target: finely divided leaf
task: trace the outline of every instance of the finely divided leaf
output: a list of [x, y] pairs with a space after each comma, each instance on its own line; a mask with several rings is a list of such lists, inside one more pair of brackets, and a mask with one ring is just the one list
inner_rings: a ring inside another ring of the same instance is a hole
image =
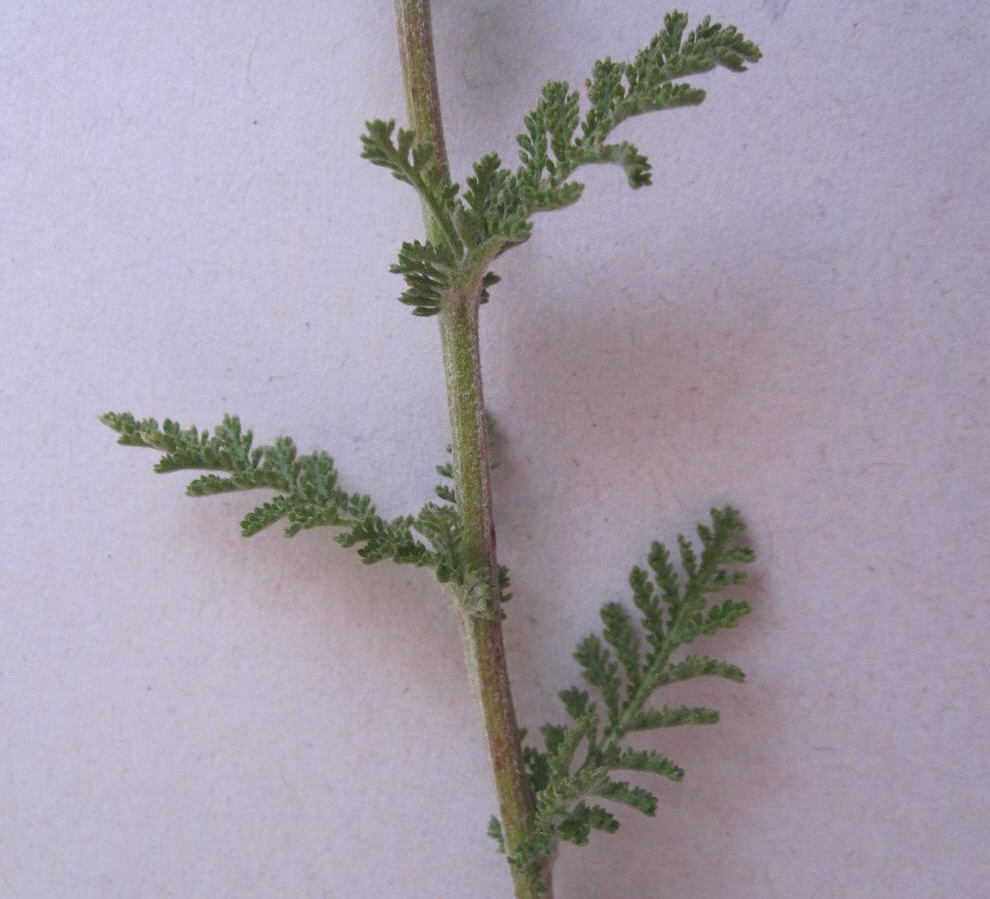
[[621, 682], [618, 672], [618, 665], [612, 661], [609, 652], [595, 635], [590, 635], [582, 641], [573, 655], [582, 668], [582, 673], [587, 682], [600, 690], [612, 717], [617, 714], [620, 696]]
[[590, 702], [589, 693], [576, 687], [570, 687], [559, 694], [561, 700], [568, 714], [575, 719], [579, 719], [586, 715], [594, 707]]
[[665, 668], [659, 682], [661, 686], [703, 676], [718, 676], [737, 683], [742, 683], [745, 679], [744, 673], [735, 665], [706, 656], [688, 656], [681, 661], [670, 665]]
[[583, 802], [579, 802], [570, 812], [564, 815], [554, 824], [554, 832], [560, 838], [576, 845], [584, 845], [588, 843], [591, 830], [595, 829], [608, 833], [613, 833], [618, 830], [620, 825], [618, 821], [610, 812], [599, 806], [589, 806]]
[[652, 750], [642, 750], [626, 749], [609, 764], [612, 769], [650, 772], [675, 781], [683, 780], [684, 772], [680, 767], [664, 756]]
[[684, 725], [701, 725], [714, 724], [719, 721], [719, 714], [717, 710], [704, 707], [695, 707], [683, 706], [671, 707], [665, 706], [660, 709], [644, 709], [636, 715], [631, 718], [629, 725], [630, 731], [652, 729]]
[[[401, 298], [419, 316], [436, 315], [446, 302], [453, 284], [473, 283], [492, 259], [531, 236], [533, 215], [567, 206], [579, 200], [584, 185], [571, 179], [576, 169], [585, 164], [611, 163], [621, 167], [631, 188], [651, 184], [650, 162], [629, 141], [609, 142], [610, 134], [627, 118], [654, 111], [702, 103], [706, 92], [676, 79], [722, 66], [737, 73], [760, 59], [760, 50], [736, 30], [705, 19], [693, 32], [687, 33], [687, 15], [677, 12], [666, 15], [663, 28], [631, 62], [617, 62], [608, 58], [595, 62], [587, 86], [587, 113], [582, 117], [580, 93], [562, 81], [547, 82], [534, 109], [524, 117], [524, 130], [517, 138], [520, 164], [513, 170], [505, 167], [496, 153], [488, 154], [475, 163], [462, 198], [436, 161], [433, 145], [418, 142], [414, 133], [383, 121], [370, 121], [362, 138], [363, 156], [417, 189], [437, 227], [438, 245], [404, 244], [394, 271], [405, 276], [408, 288]], [[481, 301], [487, 300], [487, 290], [481, 289]]]
[[506, 854], [506, 849], [500, 820], [497, 817], [493, 816], [490, 818], [487, 832], [490, 837], [495, 840], [499, 851], [502, 855]]
[[637, 786], [633, 786], [624, 781], [614, 781], [610, 780], [599, 788], [595, 793], [596, 796], [627, 805], [649, 816], [654, 816], [658, 802], [657, 797], [649, 791]]
[[631, 688], [638, 686], [640, 677], [640, 639], [630, 615], [620, 603], [614, 602], [605, 605], [600, 613], [605, 626], [603, 637], [613, 648], [624, 670], [625, 676]]
[[[344, 492], [337, 484], [338, 475], [331, 457], [323, 452], [300, 455], [294, 442], [288, 437], [278, 437], [271, 446], [254, 446], [252, 431], [243, 429], [238, 418], [229, 415], [212, 431], [185, 428], [167, 418], [160, 427], [155, 419], [139, 420], [129, 413], [108, 413], [100, 419], [119, 434], [118, 443], [151, 448], [164, 453], [154, 469], [159, 472], [208, 469], [210, 473], [199, 475], [186, 488], [191, 496], [206, 496], [259, 488], [274, 490], [277, 495], [253, 508], [241, 521], [242, 533], [249, 537], [285, 519], [285, 534], [290, 537], [305, 529], [331, 525], [342, 529], [334, 538], [340, 546], [357, 547], [363, 562], [372, 563], [387, 558], [399, 563], [432, 567], [441, 582], [454, 581], [462, 586], [477, 615], [490, 613], [493, 589], [484, 573], [470, 570], [464, 563], [455, 493], [442, 485], [437, 492], [447, 504], [426, 503], [416, 516], [407, 515], [388, 520], [378, 515], [368, 495]], [[397, 153], [407, 152], [409, 166], [421, 168], [429, 163], [429, 153], [408, 147], [408, 138], [400, 132]], [[498, 583], [501, 601], [507, 600], [508, 572], [501, 568]], [[441, 474], [452, 474], [448, 466], [440, 466]]]
[[[630, 733], [682, 725], [715, 724], [719, 713], [707, 707], [677, 706], [650, 707], [647, 702], [658, 687], [695, 677], [714, 675], [741, 682], [743, 674], [735, 665], [705, 656], [688, 656], [675, 660], [672, 655], [698, 637], [735, 624], [750, 609], [746, 601], [729, 598], [714, 604], [710, 597], [744, 580], [743, 573], [731, 566], [753, 561], [753, 551], [735, 541], [744, 529], [739, 513], [729, 507], [711, 511], [711, 524], [698, 526], [701, 554], [682, 536], [678, 540], [684, 575], [678, 575], [666, 546], [654, 541], [647, 560], [654, 579], [641, 567], [633, 567], [629, 579], [633, 602], [641, 614], [642, 631], [650, 651], [643, 656], [641, 631], [622, 603], [609, 602], [600, 611], [604, 627], [602, 638], [592, 634], [581, 642], [575, 654], [585, 680], [602, 695], [609, 718], [600, 733], [596, 709], [588, 691], [573, 687], [561, 692], [561, 699], [572, 725], [547, 725], [542, 730], [547, 748], [536, 799], [543, 818], [543, 851], [552, 852], [555, 838], [584, 842], [593, 829], [612, 830], [612, 818], [602, 819], [605, 826], [597, 829], [592, 820], [592, 807], [582, 801], [582, 796], [591, 795], [632, 806], [652, 816], [658, 802], [652, 793], [600, 774], [628, 770], [658, 775], [676, 782], [684, 777], [683, 769], [655, 749], [624, 746], [622, 741]], [[576, 792], [584, 774], [594, 781], [583, 794]]]

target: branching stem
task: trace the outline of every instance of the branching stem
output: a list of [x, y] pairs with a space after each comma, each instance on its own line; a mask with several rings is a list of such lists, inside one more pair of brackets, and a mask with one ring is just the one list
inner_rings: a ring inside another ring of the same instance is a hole
[[[479, 278], [477, 283], [463, 284], [449, 294], [440, 313], [440, 327], [451, 428], [455, 491], [460, 514], [465, 566], [485, 578], [489, 598], [484, 614], [477, 614], [475, 604], [461, 596], [462, 631], [469, 672], [479, 696], [498, 798], [505, 845], [510, 858], [525, 841], [534, 827], [534, 805], [525, 770], [508, 677], [501, 624], [499, 581], [490, 482], [490, 454], [481, 381], [478, 323], [478, 306], [483, 287]], [[420, 140], [432, 141], [439, 170], [449, 179], [449, 168], [445, 149], [432, 39], [429, 0], [395, 0], [399, 41], [410, 125]], [[550, 899], [550, 865], [539, 871], [512, 867], [516, 899]], [[425, 206], [424, 215], [428, 239], [435, 244], [446, 238], [435, 215]]]

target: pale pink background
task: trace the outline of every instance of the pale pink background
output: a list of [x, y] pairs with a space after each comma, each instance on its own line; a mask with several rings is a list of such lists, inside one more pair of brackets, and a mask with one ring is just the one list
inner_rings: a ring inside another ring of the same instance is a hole
[[[182, 478], [149, 475], [154, 454], [117, 448], [95, 416], [110, 407], [211, 425], [226, 411], [239, 412], [264, 441], [284, 432], [334, 453], [347, 485], [373, 492], [385, 513], [413, 510], [427, 497], [446, 442], [436, 328], [394, 303], [402, 282], [387, 271], [400, 242], [421, 232], [413, 193], [357, 156], [363, 120], [403, 114], [390, 4], [310, 0], [143, 3], [6, 0], [0, 37], [0, 280], [3, 308], [0, 714], [0, 895], [28, 899], [347, 897], [482, 899], [508, 895], [507, 873], [483, 830], [495, 806], [472, 698], [463, 675], [454, 619], [427, 572], [362, 564], [319, 531], [285, 542], [276, 531], [245, 542], [236, 531], [250, 498], [185, 499]], [[983, 3], [722, 1], [687, 8], [738, 23], [763, 45], [767, 59], [744, 77], [712, 72], [707, 105], [640, 120], [622, 130], [655, 160], [655, 187], [631, 193], [618, 170], [591, 170], [581, 205], [541, 220], [535, 238], [498, 264], [504, 279], [483, 315], [488, 397], [503, 433], [497, 499], [500, 552], [515, 574], [507, 637], [521, 718], [530, 728], [560, 715], [555, 693], [576, 677], [570, 653], [656, 535], [669, 539], [718, 502], [743, 508], [760, 558], [751, 592], [756, 615], [709, 648], [747, 670], [747, 686], [696, 682], [670, 698], [721, 707], [722, 725], [645, 738], [687, 767], [683, 785], [658, 784], [662, 810], [654, 822], [623, 811], [623, 832], [562, 853], [557, 879], [560, 898], [926, 899], [985, 895], [990, 769], [987, 680], [990, 501], [987, 284], [990, 7]], [[491, 148], [510, 154], [521, 117], [549, 77], [581, 82], [598, 55], [630, 56], [659, 25], [655, 2], [434, 2], [450, 155], [458, 173]]]

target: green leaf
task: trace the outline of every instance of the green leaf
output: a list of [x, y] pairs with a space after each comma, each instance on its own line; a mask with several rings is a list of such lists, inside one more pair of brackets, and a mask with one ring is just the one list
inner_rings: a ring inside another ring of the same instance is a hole
[[[522, 133], [518, 135], [519, 165], [511, 171], [495, 153], [488, 154], [475, 163], [462, 198], [435, 163], [434, 148], [406, 130], [395, 131], [395, 122], [369, 121], [363, 140], [363, 156], [417, 189], [443, 237], [438, 246], [405, 243], [394, 271], [405, 276], [408, 288], [400, 299], [422, 317], [437, 314], [454, 284], [476, 284], [489, 261], [531, 236], [533, 215], [571, 205], [581, 197], [584, 186], [571, 178], [580, 165], [610, 163], [621, 167], [631, 188], [651, 184], [649, 160], [630, 142], [608, 142], [612, 131], [628, 118], [653, 111], [702, 103], [706, 92], [675, 80], [721, 66], [738, 73], [761, 58], [759, 49], [731, 27], [724, 27], [706, 18], [693, 32], [687, 33], [687, 15], [675, 12], [665, 17], [664, 27], [631, 62], [615, 62], [608, 58], [595, 62], [587, 87], [588, 110], [582, 119], [580, 93], [561, 80], [546, 83], [534, 108], [524, 117]], [[487, 301], [489, 281], [486, 273], [479, 300]]]
[[595, 829], [608, 833], [613, 833], [618, 830], [620, 825], [617, 819], [601, 806], [589, 806], [581, 801], [568, 813], [555, 823], [554, 829], [557, 836], [576, 845], [584, 845], [588, 842], [591, 830]]
[[361, 156], [376, 165], [389, 169], [395, 178], [421, 190], [430, 173], [431, 164], [435, 158], [434, 146], [427, 142], [416, 142], [415, 131], [400, 128], [394, 141], [395, 121], [374, 120], [366, 123], [366, 132], [361, 136], [362, 148]]
[[523, 750], [523, 757], [532, 793], [535, 796], [545, 789], [549, 783], [551, 778], [549, 762], [547, 755], [532, 747], [526, 746]]
[[638, 686], [640, 678], [640, 663], [639, 659], [640, 641], [629, 614], [620, 603], [612, 602], [604, 605], [600, 613], [605, 626], [603, 637], [613, 648], [624, 670], [626, 678], [632, 688]]
[[[167, 418], [160, 427], [155, 419], [139, 420], [129, 413], [108, 413], [100, 419], [119, 434], [118, 443], [151, 448], [165, 453], [154, 468], [159, 472], [209, 469], [213, 472], [196, 477], [186, 489], [191, 496], [205, 496], [259, 488], [274, 490], [277, 495], [253, 508], [242, 520], [242, 534], [251, 536], [285, 518], [285, 534], [290, 537], [305, 529], [326, 526], [342, 528], [334, 539], [342, 547], [356, 547], [363, 561], [370, 564], [387, 558], [399, 563], [432, 567], [441, 582], [455, 581], [464, 587], [463, 594], [476, 607], [475, 614], [490, 613], [492, 590], [486, 573], [469, 570], [463, 563], [459, 521], [452, 492], [440, 495], [451, 503], [443, 506], [428, 502], [416, 516], [406, 515], [387, 520], [378, 515], [368, 496], [342, 490], [337, 483], [338, 475], [331, 457], [322, 451], [300, 456], [295, 443], [288, 437], [278, 437], [271, 446], [254, 446], [252, 431], [242, 429], [239, 419], [227, 415], [213, 432], [183, 427]], [[427, 165], [426, 152], [410, 155], [411, 164]], [[508, 572], [500, 570], [498, 589], [508, 588]], [[400, 132], [400, 151], [408, 141]]]
[[[570, 774], [571, 765], [578, 748], [586, 738], [593, 738], [597, 731], [598, 722], [597, 715], [594, 711], [590, 711], [574, 722], [573, 726], [556, 731], [552, 735], [553, 747], [548, 740], [547, 745], [551, 773], [559, 778], [563, 778]], [[545, 740], [548, 735], [544, 732]]]
[[569, 732], [569, 728], [559, 725], [547, 724], [540, 728], [541, 735], [542, 735], [549, 756], [557, 756], [559, 748], [562, 744]]
[[698, 560], [693, 545], [682, 535], [678, 535], [677, 540], [680, 552], [682, 568], [688, 576], [689, 580], [696, 579], [698, 574]]
[[651, 169], [649, 161], [634, 145], [628, 142], [624, 142], [617, 144], [603, 144], [596, 154], [589, 154], [588, 162], [612, 163], [620, 166], [625, 172], [628, 184], [631, 188], [636, 189], [651, 184]]
[[582, 641], [573, 655], [582, 668], [582, 674], [588, 682], [600, 690], [611, 715], [614, 718], [618, 711], [621, 683], [618, 673], [618, 665], [612, 661], [609, 651], [604, 647], [597, 636], [591, 634]]
[[456, 495], [453, 489], [446, 485], [440, 484], [435, 487], [435, 494], [442, 500], [452, 504], [456, 503]]
[[553, 779], [549, 785], [536, 798], [538, 820], [546, 821], [560, 811], [563, 806], [578, 800], [583, 796], [598, 790], [607, 781], [607, 769], [603, 767], [584, 767], [572, 775]]
[[517, 138], [523, 167], [519, 174], [533, 184], [538, 184], [544, 181], [553, 186], [559, 184], [566, 171], [566, 161], [572, 152], [573, 145], [580, 118], [578, 93], [570, 91], [568, 84], [561, 82], [550, 82], [544, 86], [540, 100], [534, 110], [525, 117], [526, 132]]
[[391, 267], [391, 271], [404, 277], [407, 288], [400, 297], [400, 302], [413, 307], [413, 314], [422, 317], [434, 316], [440, 312], [447, 292], [451, 289], [454, 266], [449, 254], [431, 245], [414, 241], [403, 243], [399, 253], [398, 262]]
[[424, 545], [415, 539], [411, 529], [414, 519], [410, 516], [400, 516], [388, 522], [374, 513], [374, 507], [370, 507], [365, 515], [351, 523], [348, 530], [333, 538], [340, 546], [353, 547], [362, 544], [357, 552], [364, 563], [371, 564], [390, 557], [397, 562], [422, 566], [435, 565], [435, 555]]
[[615, 63], [608, 59], [596, 64], [589, 87], [589, 95], [593, 105], [585, 124], [584, 135], [589, 142], [600, 143], [609, 132], [628, 117], [650, 111], [700, 103], [704, 98], [704, 92], [684, 84], [672, 84], [673, 79], [706, 72], [720, 65], [738, 73], [746, 69], [745, 63], [755, 63], [762, 57], [759, 48], [747, 40], [733, 27], [723, 27], [707, 18], [684, 40], [688, 16], [680, 11], [665, 15], [664, 27], [636, 57], [632, 63]]
[[440, 506], [427, 502], [413, 522], [417, 531], [424, 536], [432, 548], [434, 564], [443, 581], [454, 580], [463, 581], [465, 573], [463, 565], [463, 551], [459, 517], [456, 509], [450, 506]]
[[745, 601], [726, 600], [722, 603], [709, 608], [706, 619], [701, 628], [703, 634], [710, 635], [721, 629], [734, 628], [737, 624], [739, 619], [752, 611], [749, 603]]
[[685, 725], [705, 725], [719, 723], [719, 711], [705, 707], [697, 707], [683, 706], [671, 707], [665, 706], [660, 709], [644, 709], [630, 719], [629, 730], [634, 731]]
[[648, 563], [655, 576], [656, 582], [666, 603], [672, 607], [680, 601], [680, 593], [679, 580], [666, 546], [658, 541], [654, 541], [651, 546], [651, 550], [648, 559]]
[[570, 687], [559, 694], [561, 699], [568, 714], [575, 719], [581, 719], [589, 713], [594, 707], [590, 702], [590, 698], [588, 692], [575, 687]]
[[735, 665], [706, 656], [688, 656], [681, 661], [666, 667], [659, 683], [664, 685], [704, 676], [718, 676], [737, 683], [742, 683], [745, 679], [744, 673]]
[[255, 508], [245, 516], [241, 523], [241, 531], [243, 536], [253, 536], [281, 519], [287, 514], [288, 497], [280, 496]]
[[629, 770], [653, 773], [675, 781], [681, 781], [684, 776], [684, 771], [669, 759], [653, 750], [636, 750], [627, 748], [616, 757], [610, 764], [610, 768], [620, 770]]
[[510, 575], [508, 567], [504, 565], [499, 565], [498, 576], [498, 585], [500, 596], [500, 602], [504, 604], [512, 599], [513, 594], [508, 591], [511, 586]]
[[627, 805], [648, 816], [653, 816], [656, 812], [658, 801], [656, 796], [649, 791], [637, 786], [633, 786], [624, 781], [614, 781], [610, 780], [596, 790], [596, 796]]
[[506, 850], [501, 822], [497, 817], [492, 816], [489, 821], [487, 832], [488, 836], [495, 840], [499, 851], [502, 855], [506, 854]]
[[[735, 541], [744, 529], [740, 514], [730, 507], [711, 511], [711, 524], [698, 525], [701, 554], [683, 536], [678, 540], [684, 573], [679, 575], [664, 544], [653, 541], [647, 560], [654, 579], [642, 567], [633, 567], [629, 579], [633, 602], [642, 615], [641, 623], [651, 652], [642, 657], [641, 634], [628, 611], [618, 602], [607, 603], [602, 609], [603, 635], [584, 638], [575, 654], [585, 680], [603, 694], [609, 719], [600, 734], [596, 711], [587, 692], [574, 686], [560, 693], [565, 710], [574, 722], [571, 726], [549, 725], [542, 729], [548, 750], [537, 795], [544, 835], [531, 844], [531, 853], [552, 852], [556, 838], [582, 843], [594, 828], [584, 796], [591, 795], [629, 805], [650, 816], [656, 811], [657, 798], [647, 790], [607, 777], [577, 793], [586, 772], [642, 771], [680, 782], [684, 770], [658, 751], [623, 746], [623, 740], [629, 733], [681, 725], [715, 724], [719, 713], [707, 707], [682, 706], [653, 708], [646, 705], [655, 691], [665, 685], [698, 676], [714, 675], [741, 682], [743, 674], [736, 666], [705, 656], [689, 656], [673, 661], [674, 653], [698, 637], [735, 624], [749, 609], [747, 602], [730, 598], [713, 604], [710, 597], [743, 580], [742, 572], [731, 567], [753, 560], [753, 552]], [[574, 771], [579, 747], [583, 747], [583, 760]]]
[[[664, 614], [658, 594], [645, 571], [638, 566], [634, 566], [630, 573], [629, 582], [633, 592], [633, 602], [643, 615], [641, 620], [648, 644], [656, 651], [662, 650], [665, 635]], [[663, 549], [662, 545], [655, 543], [654, 546]], [[676, 574], [675, 576], [675, 602], [676, 600]]]

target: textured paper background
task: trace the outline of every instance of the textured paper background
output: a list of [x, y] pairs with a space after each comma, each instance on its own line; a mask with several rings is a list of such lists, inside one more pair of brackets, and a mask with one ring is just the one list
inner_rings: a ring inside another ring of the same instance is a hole
[[[452, 616], [425, 571], [363, 566], [317, 531], [286, 542], [275, 531], [245, 542], [236, 531], [249, 499], [186, 500], [181, 477], [150, 476], [153, 454], [117, 448], [95, 416], [110, 407], [205, 425], [235, 411], [266, 441], [282, 432], [333, 452], [348, 486], [373, 492], [385, 513], [419, 508], [447, 443], [435, 322], [414, 319], [394, 301], [402, 284], [387, 271], [400, 241], [420, 234], [418, 203], [409, 190], [357, 157], [363, 120], [403, 114], [390, 4], [305, 0], [144, 3], [7, 0], [0, 44], [0, 290], [3, 306], [3, 443], [0, 894], [21, 899], [139, 897], [486, 897], [508, 895], [508, 878], [483, 829], [495, 802]], [[617, 170], [590, 170], [582, 204], [541, 220], [533, 240], [498, 264], [504, 278], [484, 316], [487, 393], [502, 432], [497, 501], [500, 549], [517, 588], [506, 631], [521, 719], [531, 728], [559, 714], [555, 694], [576, 676], [570, 653], [656, 535], [670, 540], [718, 502], [742, 507], [761, 558], [750, 591], [756, 614], [710, 648], [748, 671], [747, 686], [695, 682], [672, 698], [720, 707], [722, 724], [647, 738], [688, 769], [683, 785], [662, 784], [658, 821], [623, 813], [623, 832], [561, 854], [558, 896], [925, 899], [982, 895], [990, 876], [985, 847], [990, 774], [987, 683], [990, 481], [988, 470], [988, 5], [726, 1], [687, 9], [737, 23], [763, 46], [767, 59], [745, 76], [710, 73], [705, 106], [637, 120], [622, 129], [655, 161], [655, 187], [631, 193]], [[436, 2], [434, 16], [449, 147], [456, 172], [493, 147], [510, 156], [519, 121], [549, 77], [581, 82], [596, 56], [629, 57], [659, 25], [655, 3]]]

